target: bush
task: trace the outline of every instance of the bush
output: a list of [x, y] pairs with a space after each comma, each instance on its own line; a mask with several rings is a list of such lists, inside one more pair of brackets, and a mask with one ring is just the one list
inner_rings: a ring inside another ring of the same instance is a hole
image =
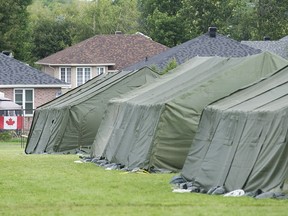
[[177, 67], [178, 65], [176, 59], [175, 58], [171, 60], [170, 61], [167, 65], [165, 69], [162, 71], [161, 75], [165, 74], [169, 71]]
[[12, 139], [12, 134], [8, 131], [1, 131], [0, 134], [0, 141], [8, 141]]

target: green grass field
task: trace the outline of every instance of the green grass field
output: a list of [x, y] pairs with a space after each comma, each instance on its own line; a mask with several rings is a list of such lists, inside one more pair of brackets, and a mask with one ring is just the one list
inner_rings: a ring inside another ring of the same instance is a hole
[[233, 197], [213, 196], [200, 194], [188, 193], [183, 194], [173, 193], [169, 181], [175, 174], [147, 174], [127, 173], [120, 171], [107, 171], [90, 163], [78, 164], [73, 162], [80, 159], [75, 155], [25, 155], [24, 151], [19, 142], [2, 143], [1, 142], [0, 147], [0, 215], [86, 215], [158, 215], [222, 215], [243, 215], [247, 216], [266, 215], [287, 215], [288, 200], [275, 200], [271, 199], [259, 200], [247, 197]]

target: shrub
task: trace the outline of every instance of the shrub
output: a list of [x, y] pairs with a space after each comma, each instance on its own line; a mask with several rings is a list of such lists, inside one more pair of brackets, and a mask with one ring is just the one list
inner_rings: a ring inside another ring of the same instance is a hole
[[12, 139], [12, 134], [8, 131], [0, 131], [0, 140], [3, 141], [8, 141]]
[[167, 65], [165, 69], [162, 71], [161, 75], [165, 74], [169, 71], [177, 67], [178, 65], [176, 59], [175, 58], [171, 60], [170, 61]]

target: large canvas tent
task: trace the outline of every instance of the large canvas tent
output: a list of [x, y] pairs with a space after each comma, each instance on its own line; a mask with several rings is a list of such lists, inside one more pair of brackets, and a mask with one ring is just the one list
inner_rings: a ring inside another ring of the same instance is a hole
[[258, 189], [265, 191], [277, 190], [281, 188], [288, 177], [288, 94], [288, 68], [286, 66], [272, 76], [233, 94], [208, 106], [203, 112], [198, 130], [188, 155], [181, 174], [187, 181], [193, 181], [195, 186], [197, 185], [207, 190], [212, 187], [217, 186], [223, 186], [229, 191], [240, 189], [247, 191], [254, 191]]
[[239, 58], [209, 57], [196, 57], [181, 65], [167, 74], [155, 80], [155, 81], [121, 97], [110, 100], [107, 110], [92, 146], [92, 156], [97, 157], [102, 156], [112, 163], [119, 163], [131, 169], [138, 167], [145, 168], [155, 167], [168, 169], [174, 171], [178, 171], [182, 168], [192, 142], [195, 133], [197, 129], [201, 112], [206, 105], [264, 77], [270, 75], [287, 64], [287, 61], [280, 57], [269, 53], [260, 53], [262, 54]]
[[142, 85], [149, 82], [159, 76], [148, 68], [143, 68], [139, 70], [131, 72], [122, 72], [106, 76], [100, 79], [96, 78], [89, 81], [85, 84], [40, 107], [35, 111], [25, 150], [26, 154], [39, 153], [54, 153], [58, 152], [65, 153], [74, 153], [80, 149], [88, 149], [92, 144], [103, 116], [108, 100], [112, 98], [137, 88]]

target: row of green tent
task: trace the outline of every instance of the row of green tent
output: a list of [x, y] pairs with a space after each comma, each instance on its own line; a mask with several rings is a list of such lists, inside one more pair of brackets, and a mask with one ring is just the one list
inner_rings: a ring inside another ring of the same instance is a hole
[[94, 157], [103, 156], [109, 161], [122, 164], [131, 169], [138, 167], [149, 169], [153, 167], [171, 170], [176, 172], [181, 170], [184, 163], [198, 127], [199, 120], [204, 107], [216, 100], [228, 95], [237, 90], [275, 72], [279, 69], [288, 64], [285, 60], [269, 53], [263, 53], [261, 54], [240, 58], [206, 57], [196, 57], [189, 61], [179, 66], [164, 76], [157, 79], [149, 85], [145, 85], [121, 97], [110, 100], [106, 112], [92, 146], [92, 153]]
[[[90, 149], [93, 157], [105, 157], [109, 162], [122, 164], [129, 169], [139, 167], [147, 169], [156, 167], [178, 172], [186, 179], [210, 186], [229, 183], [229, 175], [235, 179], [235, 171], [231, 169], [239, 145], [235, 146], [229, 142], [218, 141], [225, 147], [211, 147], [211, 156], [208, 152], [214, 136], [220, 123], [215, 123], [215, 114], [211, 114], [211, 118], [202, 118], [208, 114], [202, 115], [200, 127], [198, 126], [203, 109], [212, 103], [226, 97], [235, 92], [249, 91], [247, 87], [271, 76], [288, 64], [286, 60], [270, 53], [265, 52], [260, 54], [238, 58], [210, 57], [196, 57], [190, 60], [164, 75], [160, 76], [148, 68], [130, 72], [122, 72], [101, 78], [94, 79], [72, 91], [39, 108], [35, 112], [25, 151], [27, 154], [40, 153], [74, 153], [81, 149]], [[233, 125], [224, 121], [221, 136], [224, 134], [233, 138], [237, 133], [233, 131]], [[272, 165], [268, 157], [266, 163], [270, 165], [270, 172], [277, 172], [276, 168], [283, 165]], [[258, 162], [259, 155], [253, 155], [252, 151], [246, 156]], [[224, 170], [221, 176], [225, 180], [219, 181], [219, 167]], [[224, 151], [226, 146], [230, 146], [235, 151], [229, 155], [231, 150]], [[202, 124], [214, 127], [208, 129]], [[281, 174], [287, 177], [287, 170]], [[218, 113], [223, 113], [220, 105]], [[260, 126], [261, 121], [253, 124]], [[207, 119], [206, 123], [202, 123], [203, 119]], [[233, 186], [228, 189], [233, 189], [235, 184], [231, 183]], [[249, 95], [244, 93], [243, 98]], [[211, 136], [205, 136], [207, 132]], [[252, 174], [251, 170], [246, 173]], [[247, 161], [247, 157], [242, 159]], [[246, 180], [244, 185], [248, 185]]]

